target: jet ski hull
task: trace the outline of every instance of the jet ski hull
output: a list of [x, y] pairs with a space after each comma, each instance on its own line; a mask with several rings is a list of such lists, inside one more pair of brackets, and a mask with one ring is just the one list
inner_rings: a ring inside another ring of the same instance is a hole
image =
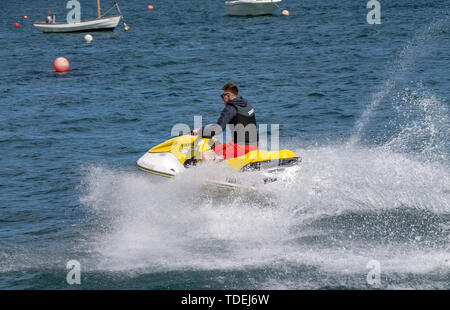
[[[171, 178], [183, 172], [188, 168], [196, 165], [200, 162], [201, 154], [210, 148], [207, 138], [199, 139], [189, 135], [184, 135], [169, 140], [151, 149], [140, 158], [136, 164], [137, 168], [154, 175], [166, 178]], [[232, 158], [224, 160], [228, 165], [231, 170], [243, 172], [252, 171], [263, 171], [264, 175], [262, 179], [263, 184], [274, 182], [277, 178], [271, 176], [283, 170], [287, 167], [298, 164], [299, 159], [291, 150], [270, 151], [260, 150], [256, 150], [236, 158]], [[248, 189], [253, 190], [252, 186], [248, 187], [231, 180], [223, 179], [225, 180], [205, 180], [206, 184], [210, 184], [223, 189]]]

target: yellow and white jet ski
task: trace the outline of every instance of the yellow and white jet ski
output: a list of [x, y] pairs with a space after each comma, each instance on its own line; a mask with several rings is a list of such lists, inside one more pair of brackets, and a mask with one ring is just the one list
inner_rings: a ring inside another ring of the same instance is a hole
[[[137, 168], [146, 172], [162, 177], [171, 178], [181, 173], [187, 169], [198, 165], [201, 161], [201, 154], [212, 147], [209, 146], [219, 142], [214, 138], [202, 138], [198, 136], [186, 135], [182, 135], [166, 141], [148, 150], [137, 162]], [[263, 171], [262, 182], [265, 183], [277, 181], [276, 175], [288, 167], [297, 165], [300, 161], [298, 157], [290, 150], [269, 151], [257, 149], [237, 158], [229, 158], [222, 161], [232, 170], [241, 172], [252, 171]], [[219, 187], [234, 189], [244, 187], [235, 179], [227, 179], [223, 180], [205, 180], [206, 182]]]

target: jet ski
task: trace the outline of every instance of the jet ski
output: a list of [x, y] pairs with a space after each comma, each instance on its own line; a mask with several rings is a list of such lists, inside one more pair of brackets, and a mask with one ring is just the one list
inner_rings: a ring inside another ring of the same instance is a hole
[[[198, 136], [186, 135], [182, 135], [168, 140], [148, 150], [143, 156], [139, 158], [136, 164], [137, 168], [143, 171], [165, 178], [172, 178], [182, 173], [187, 169], [191, 169], [201, 164], [202, 153], [212, 148], [215, 144], [219, 144], [216, 138], [206, 138]], [[278, 175], [288, 168], [299, 164], [300, 160], [291, 150], [270, 151], [257, 149], [239, 157], [225, 159], [221, 161], [228, 169], [239, 172], [261, 172], [260, 184], [265, 184], [278, 181]], [[224, 179], [205, 180], [206, 183], [218, 187], [227, 189], [252, 188], [240, 183], [238, 179], [228, 177]]]

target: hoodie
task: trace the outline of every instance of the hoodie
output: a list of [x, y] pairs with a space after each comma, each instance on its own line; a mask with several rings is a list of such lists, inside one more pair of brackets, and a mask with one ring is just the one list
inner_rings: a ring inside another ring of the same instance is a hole
[[201, 133], [203, 137], [210, 138], [223, 132], [227, 125], [233, 125], [229, 127], [232, 134], [233, 140], [234, 143], [240, 145], [257, 145], [258, 139], [256, 125], [255, 112], [252, 106], [242, 96], [228, 101], [220, 115], [217, 123], [208, 125], [202, 128], [202, 132]]

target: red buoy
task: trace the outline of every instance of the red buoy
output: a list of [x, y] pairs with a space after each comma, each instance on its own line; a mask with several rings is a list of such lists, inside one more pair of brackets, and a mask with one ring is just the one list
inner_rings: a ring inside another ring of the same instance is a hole
[[14, 25], [14, 27], [18, 28], [21, 27], [20, 23], [17, 23], [17, 21]]
[[55, 72], [65, 72], [69, 71], [70, 64], [68, 60], [67, 59], [63, 57], [58, 57], [54, 62], [54, 68]]

